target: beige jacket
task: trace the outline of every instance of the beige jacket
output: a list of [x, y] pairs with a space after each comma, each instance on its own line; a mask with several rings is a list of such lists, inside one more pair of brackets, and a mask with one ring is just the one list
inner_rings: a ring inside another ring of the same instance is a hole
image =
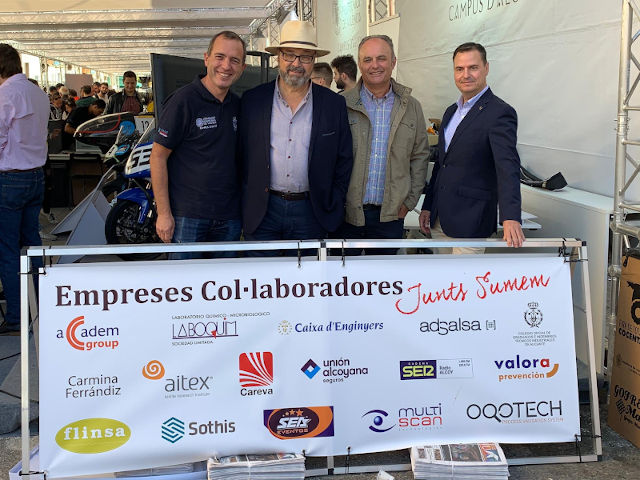
[[[410, 95], [411, 89], [402, 85], [391, 79], [393, 92], [397, 95], [391, 113], [391, 124], [387, 149], [387, 162], [384, 194], [380, 217], [381, 222], [397, 220], [399, 209], [403, 203], [410, 211], [415, 207], [424, 188], [427, 171], [428, 143], [425, 120], [420, 103]], [[360, 97], [362, 78], [356, 86], [343, 94], [346, 100], [349, 121], [353, 142], [353, 168], [347, 195], [345, 221], [356, 226], [363, 226], [365, 222], [362, 205], [368, 176], [371, 146], [372, 125]]]

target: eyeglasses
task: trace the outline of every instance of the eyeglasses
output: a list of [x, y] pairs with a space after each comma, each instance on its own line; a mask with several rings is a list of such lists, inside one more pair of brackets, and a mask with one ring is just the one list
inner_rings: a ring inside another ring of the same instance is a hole
[[301, 64], [310, 64], [315, 60], [315, 55], [296, 55], [292, 53], [288, 52], [280, 51], [283, 58], [286, 62], [291, 63], [295, 62], [296, 59], [299, 59]]

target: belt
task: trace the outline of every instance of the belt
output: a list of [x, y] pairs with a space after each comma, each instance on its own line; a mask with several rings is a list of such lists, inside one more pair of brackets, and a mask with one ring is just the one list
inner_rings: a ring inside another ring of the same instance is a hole
[[43, 167], [34, 167], [36, 168], [27, 169], [23, 170], [17, 169], [4, 170], [0, 171], [0, 173], [23, 173], [36, 171], [41, 169]]
[[294, 201], [305, 200], [308, 196], [308, 192], [283, 192], [269, 189], [269, 193], [285, 200], [290, 201]]
[[362, 210], [370, 210], [381, 209], [381, 205], [369, 204], [364, 204], [362, 208], [364, 209]]

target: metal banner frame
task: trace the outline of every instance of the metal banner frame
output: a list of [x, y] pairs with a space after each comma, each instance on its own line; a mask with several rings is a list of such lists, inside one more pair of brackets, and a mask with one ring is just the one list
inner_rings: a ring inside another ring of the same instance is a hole
[[[82, 256], [113, 255], [137, 253], [198, 252], [265, 250], [297, 250], [297, 261], [300, 266], [302, 250], [317, 250], [317, 261], [326, 261], [330, 256], [342, 258], [343, 263], [348, 262], [348, 257], [343, 254], [346, 248], [411, 248], [482, 247], [486, 249], [507, 248], [506, 242], [498, 239], [484, 240], [452, 240], [446, 241], [424, 240], [367, 240], [355, 241], [339, 240], [207, 243], [191, 244], [165, 244], [86, 246], [54, 246], [32, 247], [23, 250], [20, 261], [21, 310], [21, 429], [22, 469], [20, 475], [27, 480], [43, 477], [43, 472], [30, 471], [29, 390], [29, 333], [30, 319], [37, 317], [37, 308], [34, 282], [30, 281], [33, 275], [44, 274], [54, 256], [78, 255]], [[583, 240], [561, 239], [528, 239], [522, 249], [554, 249], [569, 262], [582, 269], [582, 286], [586, 300], [586, 333], [588, 360], [587, 371], [591, 420], [591, 434], [585, 437], [591, 440], [592, 451], [581, 453], [578, 443], [581, 439], [576, 435], [576, 455], [526, 456], [508, 459], [509, 465], [569, 463], [601, 461], [602, 447], [593, 337], [592, 317], [589, 284], [587, 246]], [[307, 469], [306, 476], [375, 472], [381, 469], [389, 471], [400, 471], [411, 470], [411, 465], [406, 463], [350, 466], [349, 452], [345, 452], [346, 457], [345, 466], [337, 466], [335, 457], [326, 457], [326, 467]], [[35, 271], [32, 266], [32, 258], [41, 258], [44, 265]], [[292, 256], [290, 261], [296, 261], [296, 256]]]

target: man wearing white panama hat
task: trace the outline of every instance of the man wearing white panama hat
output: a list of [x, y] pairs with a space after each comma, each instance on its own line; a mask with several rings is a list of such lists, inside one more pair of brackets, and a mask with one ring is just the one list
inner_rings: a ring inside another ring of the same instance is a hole
[[243, 221], [245, 240], [291, 240], [324, 238], [328, 233], [336, 230], [343, 220], [346, 194], [352, 167], [352, 141], [344, 98], [325, 88], [313, 84], [310, 80], [315, 59], [330, 52], [317, 47], [315, 27], [307, 22], [294, 20], [286, 23], [281, 29], [280, 44], [265, 48], [268, 52], [278, 56], [279, 75], [276, 80], [245, 92], [241, 102], [240, 136], [243, 154]]

